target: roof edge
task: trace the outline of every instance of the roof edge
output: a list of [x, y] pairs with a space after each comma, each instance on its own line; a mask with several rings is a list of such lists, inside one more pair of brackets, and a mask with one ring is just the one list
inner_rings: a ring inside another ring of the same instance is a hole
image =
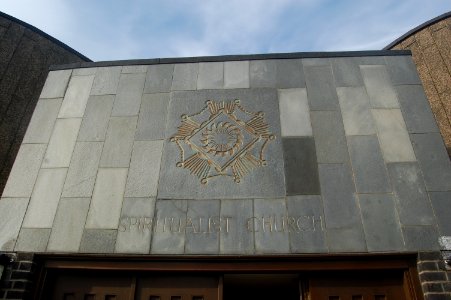
[[411, 50], [371, 50], [369, 51], [357, 51], [335, 52], [306, 52], [284, 53], [257, 54], [251, 55], [234, 55], [212, 56], [189, 57], [169, 58], [138, 59], [128, 60], [107, 61], [76, 63], [50, 66], [50, 71], [79, 68], [102, 67], [133, 65], [148, 65], [161, 64], [184, 63], [212, 62], [231, 61], [256, 60], [283, 59], [312, 58], [352, 57], [373, 56], [394, 56], [411, 55]]
[[61, 47], [77, 56], [82, 59], [88, 62], [92, 62], [92, 60], [82, 54], [59, 40], [51, 36], [43, 31], [32, 25], [14, 17], [5, 13], [4, 12], [0, 11], [0, 16], [19, 24], [44, 37]]
[[383, 48], [383, 50], [388, 50], [400, 43], [412, 35], [420, 31], [429, 26], [439, 22], [450, 17], [451, 17], [451, 11], [449, 11], [425, 22], [418, 26], [410, 30]]

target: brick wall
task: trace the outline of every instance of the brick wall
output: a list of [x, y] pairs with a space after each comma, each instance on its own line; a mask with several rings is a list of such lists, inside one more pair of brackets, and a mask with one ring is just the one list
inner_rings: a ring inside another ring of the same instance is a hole
[[423, 292], [425, 296], [425, 300], [451, 300], [451, 270], [447, 270], [441, 256], [440, 252], [424, 252], [419, 254], [418, 265], [418, 270]]
[[0, 300], [16, 300], [29, 299], [31, 296], [31, 292], [33, 276], [37, 265], [33, 261], [33, 254], [27, 253], [9, 254], [9, 256], [14, 260], [5, 268], [0, 284]]

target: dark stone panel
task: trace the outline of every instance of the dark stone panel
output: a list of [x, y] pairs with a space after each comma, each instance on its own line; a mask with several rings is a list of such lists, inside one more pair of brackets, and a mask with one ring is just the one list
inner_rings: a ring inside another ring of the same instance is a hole
[[335, 79], [335, 83], [337, 87], [362, 86], [363, 86], [363, 79], [361, 74], [359, 65], [360, 59], [358, 58], [335, 58], [331, 60], [333, 70], [333, 74]]
[[282, 139], [284, 156], [285, 172], [287, 195], [320, 195], [320, 189], [318, 173], [318, 166], [316, 156], [316, 152], [314, 140], [312, 137], [304, 137], [302, 138], [286, 138]]
[[430, 192], [429, 195], [435, 214], [439, 228], [440, 234], [443, 236], [451, 236], [451, 224], [450, 220], [451, 212], [451, 191], [447, 192]]
[[302, 65], [301, 60], [276, 60], [277, 68], [277, 80], [276, 78], [278, 88], [301, 88], [305, 87], [305, 81], [303, 69]]
[[327, 65], [328, 66], [304, 66], [304, 69], [306, 82], [308, 98], [310, 105], [310, 110], [339, 110], [339, 103], [333, 76], [331, 66]]

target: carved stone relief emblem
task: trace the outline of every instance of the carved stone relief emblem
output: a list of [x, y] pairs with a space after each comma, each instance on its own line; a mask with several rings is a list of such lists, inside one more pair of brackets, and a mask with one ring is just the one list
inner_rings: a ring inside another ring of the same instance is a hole
[[264, 112], [252, 112], [245, 109], [238, 99], [233, 101], [218, 101], [208, 100], [205, 107], [200, 111], [194, 114], [181, 116], [181, 123], [176, 134], [171, 137], [170, 141], [176, 144], [180, 151], [180, 160], [176, 166], [186, 169], [199, 178], [202, 184], [207, 184], [209, 179], [216, 177], [230, 177], [239, 184], [243, 177], [257, 168], [266, 166], [266, 161], [264, 155], [265, 147], [276, 137], [269, 130], [269, 125], [264, 121]]

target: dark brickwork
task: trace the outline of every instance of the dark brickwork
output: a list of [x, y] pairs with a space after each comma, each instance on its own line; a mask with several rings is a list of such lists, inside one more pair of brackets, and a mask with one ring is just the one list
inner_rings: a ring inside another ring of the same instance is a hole
[[0, 12], [0, 195], [2, 194], [5, 184], [33, 112], [48, 73], [50, 65], [90, 61], [89, 60], [68, 47], [35, 28]]
[[420, 280], [425, 298], [425, 300], [451, 300], [451, 270], [447, 270], [441, 255], [440, 252], [423, 252], [419, 254], [418, 265], [418, 269]]
[[0, 300], [25, 300], [31, 298], [31, 292], [33, 276], [37, 265], [33, 261], [33, 254], [25, 253], [19, 253], [17, 254], [8, 254], [7, 256], [11, 258], [12, 262], [8, 264], [0, 282]]

